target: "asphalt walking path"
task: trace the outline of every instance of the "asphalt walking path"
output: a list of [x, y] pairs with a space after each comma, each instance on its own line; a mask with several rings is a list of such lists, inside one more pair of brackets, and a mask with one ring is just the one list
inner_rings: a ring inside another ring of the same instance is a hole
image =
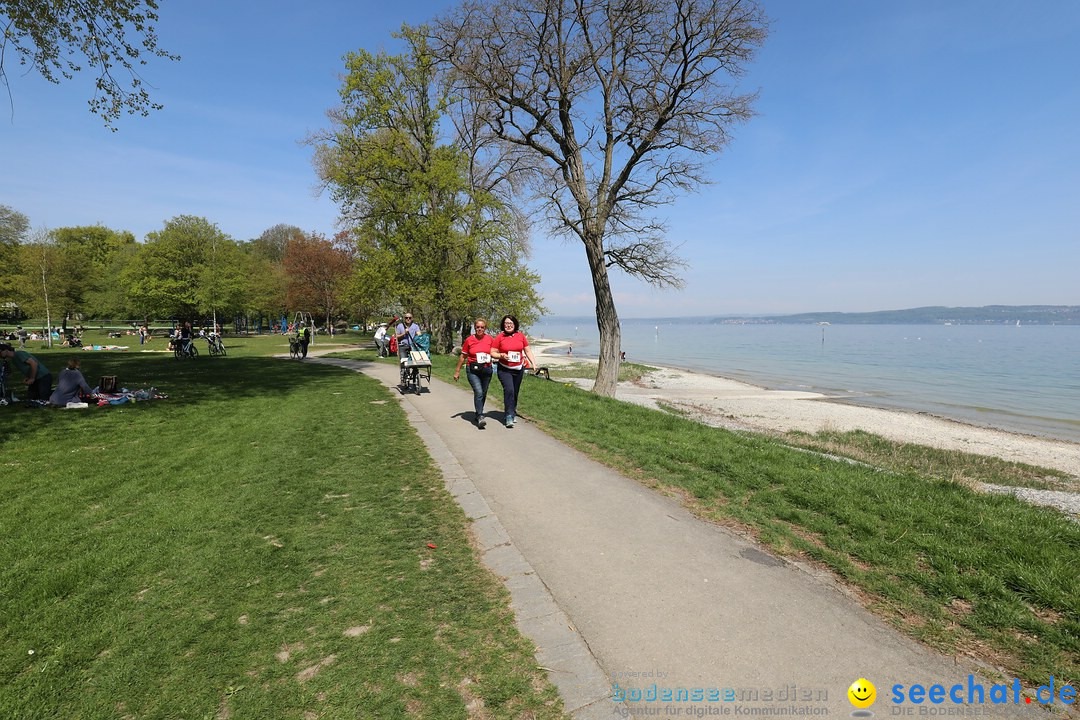
[[[966, 698], [970, 667], [919, 646], [864, 610], [825, 575], [775, 558], [736, 533], [696, 518], [677, 501], [645, 487], [552, 438], [520, 417], [512, 430], [502, 426], [501, 387], [493, 380], [489, 393], [487, 429], [479, 430], [473, 423], [472, 395], [463, 377], [458, 388], [436, 379], [418, 395], [398, 394], [399, 371], [392, 359], [375, 362], [309, 358], [308, 362], [335, 364], [364, 372], [392, 388], [444, 472], [447, 485], [467, 514], [485, 563], [506, 580], [519, 628], [538, 645], [537, 661], [561, 691], [568, 711], [577, 719], [633, 715], [697, 717], [725, 714], [851, 716], [848, 686], [864, 677], [877, 687], [877, 701], [868, 709], [877, 715], [965, 713], [965, 708], [951, 703], [896, 706], [891, 703], [892, 685], [963, 685]], [[1006, 708], [967, 705], [966, 712], [999, 716]], [[659, 702], [666, 690], [676, 699], [685, 688], [688, 701]], [[521, 391], [527, 396], [531, 383], [544, 381], [527, 377]], [[976, 676], [989, 693], [992, 680]], [[1036, 708], [1010, 705], [1011, 713]]]

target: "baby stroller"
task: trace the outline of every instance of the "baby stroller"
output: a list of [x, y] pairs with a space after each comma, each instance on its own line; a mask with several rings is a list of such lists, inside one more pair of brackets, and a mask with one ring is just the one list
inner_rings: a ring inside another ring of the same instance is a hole
[[432, 365], [429, 356], [430, 334], [422, 334], [413, 338], [409, 354], [400, 358], [401, 377], [399, 386], [402, 393], [414, 392], [418, 395], [421, 394], [423, 380], [427, 380], [430, 387]]

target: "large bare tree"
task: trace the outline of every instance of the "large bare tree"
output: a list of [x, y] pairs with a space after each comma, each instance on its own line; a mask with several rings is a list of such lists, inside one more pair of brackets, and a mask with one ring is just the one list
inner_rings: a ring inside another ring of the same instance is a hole
[[489, 133], [528, 157], [530, 186], [556, 232], [575, 235], [584, 245], [592, 276], [601, 346], [595, 392], [613, 396], [617, 382], [621, 333], [607, 269], [613, 266], [657, 286], [681, 286], [682, 263], [666, 240], [664, 224], [652, 215], [656, 208], [704, 182], [703, 163], [728, 143], [732, 126], [750, 117], [754, 93], [739, 93], [732, 84], [767, 35], [767, 19], [755, 0], [469, 0], [431, 25], [431, 43]]

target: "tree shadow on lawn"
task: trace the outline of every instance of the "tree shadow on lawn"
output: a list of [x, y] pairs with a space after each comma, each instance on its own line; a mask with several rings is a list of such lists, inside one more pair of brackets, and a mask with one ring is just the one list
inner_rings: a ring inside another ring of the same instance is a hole
[[[205, 405], [208, 409], [244, 398], [286, 397], [310, 385], [324, 381], [330, 376], [352, 371], [322, 364], [293, 362], [269, 357], [205, 358], [178, 360], [170, 354], [148, 355], [109, 354], [85, 358], [80, 356], [82, 371], [91, 387], [96, 386], [102, 376], [117, 376], [117, 387], [132, 390], [155, 388], [168, 398], [75, 410], [29, 406], [21, 402], [0, 408], [0, 446], [17, 436], [46, 428], [63, 436], [65, 428], [83, 427], [88, 421], [120, 409], [141, 413], [167, 413], [178, 406]], [[13, 390], [17, 397], [25, 398], [25, 388], [16, 372]], [[64, 366], [57, 358], [48, 358], [59, 368]], [[54, 389], [59, 372], [53, 371]]]

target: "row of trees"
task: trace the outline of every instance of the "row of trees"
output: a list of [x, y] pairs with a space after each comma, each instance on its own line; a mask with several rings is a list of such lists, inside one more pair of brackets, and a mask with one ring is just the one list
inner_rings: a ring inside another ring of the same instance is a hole
[[349, 248], [291, 226], [276, 225], [251, 242], [236, 242], [206, 218], [182, 215], [165, 222], [162, 229], [148, 234], [140, 244], [131, 233], [100, 226], [68, 227], [49, 230], [32, 230], [26, 217], [11, 208], [0, 206], [0, 261], [5, 269], [0, 285], [0, 300], [8, 314], [18, 313], [46, 318], [123, 318], [133, 320], [176, 318], [209, 318], [257, 315], [275, 316], [292, 307], [320, 314], [329, 322], [341, 312], [354, 260]]
[[[275, 226], [251, 242], [236, 242], [205, 217], [179, 216], [165, 222], [162, 229], [148, 234], [144, 243], [137, 243], [133, 234], [100, 226], [31, 230], [27, 218], [10, 207], [0, 206], [0, 258], [4, 271], [0, 285], [0, 299], [7, 314], [33, 315], [46, 318], [96, 317], [143, 321], [155, 318], [231, 317], [237, 315], [277, 315], [290, 308], [300, 308], [332, 318], [342, 309], [344, 289], [353, 265], [349, 249], [291, 226]], [[333, 293], [326, 292], [325, 275], [332, 275]]]
[[[237, 242], [204, 217], [179, 216], [164, 223], [163, 229], [149, 233], [141, 244], [131, 233], [98, 226], [32, 230], [27, 218], [10, 207], [0, 206], [0, 307], [1, 311], [41, 317], [56, 325], [63, 318], [122, 318], [126, 320], [189, 318], [277, 317], [301, 309], [329, 324], [341, 318], [365, 322], [410, 308], [427, 323], [445, 328], [440, 342], [447, 348], [458, 339], [453, 332], [473, 314], [510, 310], [534, 318], [537, 307], [531, 284], [517, 294], [528, 305], [503, 305], [511, 298], [504, 288], [461, 294], [453, 283], [434, 287], [412, 279], [437, 274], [430, 265], [440, 258], [424, 258], [418, 248], [409, 256], [369, 252], [371, 245], [348, 231], [329, 239], [284, 224], [274, 226], [252, 241]], [[480, 275], [493, 275], [490, 267], [473, 268]], [[525, 272], [516, 281], [532, 278]]]
[[[456, 283], [484, 292], [486, 282], [493, 279], [497, 291], [519, 292], [531, 279], [518, 262], [524, 244], [524, 206], [553, 233], [578, 239], [583, 244], [593, 284], [601, 351], [595, 391], [613, 396], [617, 380], [621, 330], [608, 275], [613, 267], [658, 286], [681, 286], [683, 262], [673, 251], [655, 209], [705, 182], [704, 161], [728, 144], [732, 127], [750, 117], [754, 93], [740, 92], [733, 83], [767, 35], [767, 19], [756, 0], [467, 0], [423, 26], [404, 27], [398, 35], [408, 51], [396, 56], [361, 51], [347, 56], [341, 106], [331, 111], [332, 128], [315, 138], [317, 168], [361, 242], [358, 252], [378, 266], [382, 258], [406, 256], [427, 272], [400, 277], [429, 293], [436, 307], [454, 308], [444, 293]], [[486, 277], [479, 268], [496, 270]]]
[[[457, 319], [484, 305], [535, 307], [532, 275], [524, 268], [524, 222], [515, 199], [546, 219], [550, 230], [582, 241], [592, 277], [601, 347], [595, 392], [615, 394], [621, 331], [609, 279], [611, 266], [658, 286], [680, 286], [683, 263], [666, 240], [665, 227], [655, 210], [705, 182], [704, 163], [730, 142], [732, 127], [751, 117], [755, 93], [740, 91], [734, 84], [767, 36], [768, 20], [757, 0], [467, 0], [424, 26], [402, 29], [408, 51], [400, 56], [349, 54], [341, 106], [331, 112], [332, 128], [312, 139], [320, 175], [341, 206], [350, 231], [330, 242], [360, 260], [350, 290], [362, 307], [376, 307], [395, 295], [426, 306], [439, 340], [445, 344]], [[157, 0], [87, 0], [78, 3], [0, 2], [0, 21], [5, 24], [5, 42], [0, 45], [0, 84], [5, 84], [4, 58], [7, 47], [51, 81], [81, 69], [80, 55], [101, 73], [91, 108], [109, 122], [123, 111], [146, 113], [152, 105], [135, 69], [145, 54], [178, 59], [156, 45]], [[131, 93], [110, 74], [114, 66], [131, 72]]]

